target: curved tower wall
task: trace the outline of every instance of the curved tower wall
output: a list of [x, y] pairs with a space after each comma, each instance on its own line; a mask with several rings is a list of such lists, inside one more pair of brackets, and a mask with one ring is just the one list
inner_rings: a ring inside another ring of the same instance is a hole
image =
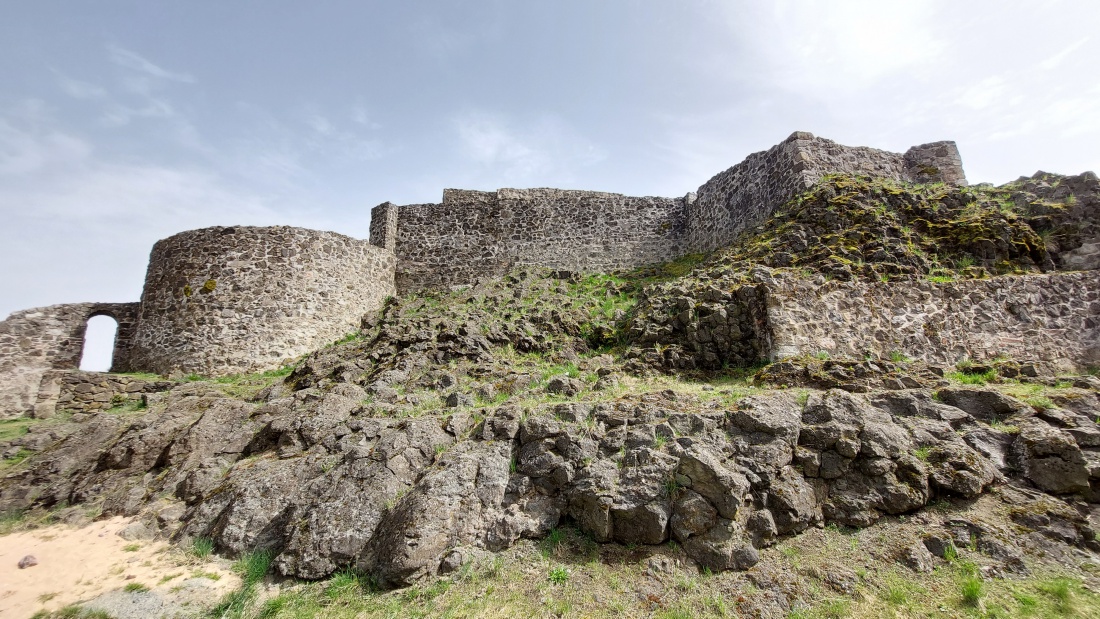
[[394, 294], [394, 255], [386, 250], [340, 234], [282, 226], [270, 227], [216, 227], [184, 232], [157, 242], [152, 250], [143, 292], [138, 327], [131, 352], [131, 366], [163, 374], [176, 373], [225, 374], [272, 369], [358, 329], [363, 314], [380, 306], [386, 297]]

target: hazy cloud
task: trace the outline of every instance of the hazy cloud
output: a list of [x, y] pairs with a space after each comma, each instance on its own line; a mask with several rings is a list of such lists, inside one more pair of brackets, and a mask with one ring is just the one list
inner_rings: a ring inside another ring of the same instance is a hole
[[109, 45], [108, 50], [112, 61], [119, 66], [137, 71], [146, 75], [161, 79], [186, 83], [195, 83], [196, 79], [188, 74], [166, 70], [134, 52], [115, 45]]

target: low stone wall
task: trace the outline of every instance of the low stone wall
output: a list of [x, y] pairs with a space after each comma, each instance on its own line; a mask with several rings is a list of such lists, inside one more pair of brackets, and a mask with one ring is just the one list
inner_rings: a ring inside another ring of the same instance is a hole
[[394, 294], [394, 255], [386, 250], [340, 234], [282, 226], [272, 227], [217, 227], [185, 232], [157, 242], [152, 251], [141, 303], [141, 313], [132, 356], [133, 367], [163, 375], [175, 373], [213, 375], [273, 369], [297, 357], [332, 342], [359, 328], [363, 314], [379, 307], [387, 296]]
[[987, 360], [1000, 355], [1029, 360], [1043, 359], [1067, 369], [1100, 363], [1100, 271], [1087, 271], [933, 283], [925, 281], [894, 282], [834, 281], [819, 284], [788, 276], [768, 283], [768, 337], [773, 341], [771, 360], [803, 354], [827, 353], [839, 357], [887, 356], [896, 351], [908, 357], [929, 362], [952, 364], [962, 359]]
[[604, 271], [669, 261], [691, 251], [683, 241], [684, 199], [624, 196], [612, 193], [550, 189], [502, 189], [492, 192], [447, 189], [441, 204], [397, 206], [387, 203], [372, 210], [371, 243], [378, 247], [393, 247], [397, 258], [396, 286], [400, 294], [470, 283], [482, 277], [500, 277], [513, 267], [527, 265], [585, 271]]
[[131, 371], [131, 350], [138, 312], [138, 303], [81, 303], [50, 306], [19, 311], [0, 322], [0, 418], [9, 418], [32, 414], [36, 404], [39, 387], [46, 372], [55, 369], [78, 369], [81, 360], [87, 323], [90, 318], [102, 315], [110, 316], [118, 322], [112, 366], [113, 371]]
[[42, 380], [34, 413], [35, 418], [48, 418], [60, 410], [83, 413], [106, 410], [131, 402], [140, 401], [146, 394], [167, 391], [175, 385], [174, 381], [151, 380], [130, 376], [106, 373], [62, 370], [45, 372]]

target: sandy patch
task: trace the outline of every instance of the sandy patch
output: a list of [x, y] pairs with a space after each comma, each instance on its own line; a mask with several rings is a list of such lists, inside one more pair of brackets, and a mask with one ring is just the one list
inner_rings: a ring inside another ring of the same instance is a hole
[[[163, 542], [125, 540], [116, 534], [132, 521], [121, 516], [79, 528], [57, 525], [0, 536], [0, 617], [7, 619], [26, 619], [39, 610], [55, 610], [74, 603], [86, 602], [108, 592], [121, 589], [132, 583], [141, 583], [160, 597], [177, 600], [186, 607], [194, 596], [209, 604], [240, 585], [239, 579], [231, 573], [227, 562], [213, 557], [205, 561], [194, 559]], [[37, 566], [19, 570], [17, 563], [26, 555], [32, 555], [39, 561]], [[202, 591], [195, 595], [196, 582]], [[208, 576], [217, 574], [216, 580]]]

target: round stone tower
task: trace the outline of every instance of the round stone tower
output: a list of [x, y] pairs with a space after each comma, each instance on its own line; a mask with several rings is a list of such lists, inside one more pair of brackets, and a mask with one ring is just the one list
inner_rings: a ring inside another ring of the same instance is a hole
[[394, 255], [389, 251], [340, 234], [284, 226], [270, 227], [216, 227], [184, 232], [155, 243], [151, 253], [131, 356], [132, 368], [161, 373], [229, 374], [274, 369], [294, 358], [336, 340], [357, 329], [364, 313], [379, 307], [387, 296], [394, 294]]

